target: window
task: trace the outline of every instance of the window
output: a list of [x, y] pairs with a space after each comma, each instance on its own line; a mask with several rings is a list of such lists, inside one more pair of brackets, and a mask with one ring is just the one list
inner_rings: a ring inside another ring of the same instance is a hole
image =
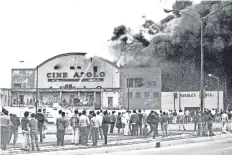
[[93, 68], [94, 72], [97, 72], [97, 66], [94, 66]]
[[74, 70], [76, 68], [74, 66], [70, 66], [70, 70]]
[[154, 92], [153, 95], [154, 98], [156, 98], [160, 97], [160, 93], [158, 92]]
[[127, 92], [127, 98], [132, 99], [132, 95], [133, 97], [132, 93], [133, 92]]
[[156, 87], [156, 81], [149, 81], [148, 80], [147, 85], [148, 88], [152, 88]]
[[27, 87], [27, 84], [25, 83], [23, 83], [22, 87], [25, 88]]
[[128, 80], [127, 78], [127, 88], [129, 85], [129, 88], [132, 88], [133, 86], [133, 79], [129, 78]]
[[137, 99], [141, 98], [141, 93], [140, 92], [136, 92], [135, 95], [136, 100]]
[[143, 79], [141, 78], [135, 78], [135, 87], [138, 87], [136, 88], [141, 87], [143, 86]]
[[144, 92], [144, 98], [150, 98], [150, 92]]
[[113, 107], [113, 97], [108, 97], [108, 107], [111, 108]]
[[55, 65], [57, 66], [54, 66], [55, 71], [56, 70], [59, 69], [59, 66]]
[[21, 84], [14, 84], [14, 88], [21, 88]]
[[81, 69], [81, 66], [77, 66], [77, 69]]

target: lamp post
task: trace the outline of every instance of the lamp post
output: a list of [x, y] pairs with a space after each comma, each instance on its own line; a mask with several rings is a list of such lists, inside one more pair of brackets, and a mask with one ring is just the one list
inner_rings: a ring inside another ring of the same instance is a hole
[[38, 66], [36, 66], [36, 97], [35, 106], [36, 110], [35, 108], [36, 112], [35, 112], [37, 115], [38, 103]]
[[130, 102], [129, 104], [129, 74], [127, 77], [127, 85], [128, 91], [127, 92], [128, 104], [128, 111], [130, 109], [129, 106]]
[[219, 8], [213, 12], [209, 14], [204, 17], [198, 17], [182, 11], [180, 10], [175, 10], [177, 9], [171, 10], [164, 9], [164, 12], [167, 13], [174, 12], [178, 12], [188, 16], [196, 19], [200, 21], [201, 37], [201, 70], [200, 91], [201, 95], [200, 99], [201, 107], [201, 112], [203, 115], [203, 109], [204, 99], [204, 95], [203, 97], [204, 93], [203, 94], [204, 90], [204, 59], [203, 42], [203, 25], [205, 20], [210, 16], [214, 14], [222, 9], [232, 3], [232, 1], [230, 2], [229, 2], [225, 5]]
[[209, 77], [212, 77], [217, 80], [217, 109], [219, 112], [219, 87], [220, 81], [219, 77], [217, 77], [212, 74], [208, 74]]

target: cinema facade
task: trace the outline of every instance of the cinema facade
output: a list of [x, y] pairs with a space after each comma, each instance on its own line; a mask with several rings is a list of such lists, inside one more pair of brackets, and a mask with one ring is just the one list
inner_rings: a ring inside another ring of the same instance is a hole
[[160, 97], [161, 87], [161, 73], [160, 68], [156, 67], [128, 68], [120, 68], [115, 64], [107, 60], [100, 57], [88, 58], [86, 57], [86, 53], [65, 53], [51, 58], [41, 63], [36, 68], [12, 69], [11, 92], [11, 106], [26, 105], [33, 105], [36, 97], [36, 92], [38, 92], [38, 99], [40, 104], [47, 105], [51, 105], [54, 103], [58, 103], [64, 106], [73, 106], [78, 107], [81, 109], [127, 109], [129, 103], [130, 109], [146, 109], [150, 108], [161, 109], [161, 103]]

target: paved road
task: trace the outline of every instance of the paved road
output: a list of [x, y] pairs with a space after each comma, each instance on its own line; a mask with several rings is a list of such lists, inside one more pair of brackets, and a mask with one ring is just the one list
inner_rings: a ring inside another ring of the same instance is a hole
[[147, 149], [137, 150], [127, 151], [111, 153], [98, 154], [101, 155], [142, 155], [140, 154], [148, 155], [152, 155], [156, 154], [163, 155], [171, 155], [169, 154], [176, 155], [198, 155], [202, 154], [207, 155], [231, 155], [232, 153], [232, 138], [227, 138], [229, 139], [218, 140], [209, 142], [205, 142], [190, 144], [174, 146], [159, 148]]

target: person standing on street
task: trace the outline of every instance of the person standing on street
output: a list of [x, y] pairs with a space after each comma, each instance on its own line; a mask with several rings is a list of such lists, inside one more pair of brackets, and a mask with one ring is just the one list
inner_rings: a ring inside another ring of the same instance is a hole
[[17, 141], [18, 137], [18, 128], [20, 125], [20, 119], [14, 114], [13, 113], [10, 117], [10, 119], [12, 123], [10, 127], [10, 131], [9, 142], [10, 143], [13, 133], [14, 135], [13, 145], [15, 145]]
[[143, 120], [143, 113], [142, 115], [141, 110], [138, 110], [139, 121], [138, 122], [138, 129], [140, 132], [140, 136], [142, 136], [142, 132]]
[[102, 122], [102, 126], [104, 138], [105, 143], [103, 144], [107, 145], [108, 130], [110, 122], [110, 118], [107, 112], [108, 111], [104, 111], [104, 113], [102, 114], [104, 114]]
[[116, 127], [118, 130], [118, 134], [120, 134], [120, 130], [122, 127], [122, 123], [121, 116], [122, 118], [121, 113], [122, 112], [118, 112], [118, 114], [116, 120]]
[[153, 131], [153, 138], [155, 138], [156, 132], [156, 125], [155, 118], [156, 120], [155, 112], [153, 111], [151, 111], [149, 115], [147, 117], [147, 123], [149, 124], [150, 128], [150, 130], [147, 135], [148, 137]]
[[40, 137], [40, 143], [43, 143], [43, 125], [45, 121], [45, 117], [44, 114], [43, 114], [41, 109], [38, 109], [38, 111], [35, 117], [38, 121], [38, 130]]
[[93, 142], [92, 146], [96, 146], [97, 144], [98, 138], [98, 134], [99, 126], [101, 125], [101, 121], [100, 123], [99, 119], [96, 118], [96, 114], [94, 113], [93, 112], [93, 117], [91, 119], [91, 124], [92, 128], [91, 132], [92, 136], [92, 142]]
[[[103, 140], [103, 135], [102, 124], [103, 116], [101, 116], [101, 114], [98, 110], [97, 112], [97, 116], [96, 117], [100, 123], [99, 129], [100, 137], [101, 135], [101, 140]], [[98, 137], [98, 139], [99, 139], [99, 138]]]
[[56, 121], [57, 127], [57, 146], [59, 146], [61, 142], [61, 146], [64, 146], [64, 139], [65, 131], [69, 124], [68, 125], [68, 121], [66, 117], [65, 119], [65, 112], [62, 112], [62, 117], [57, 119], [57, 123]]
[[115, 111], [112, 111], [112, 114], [110, 116], [110, 133], [113, 133], [116, 120]]
[[163, 127], [163, 137], [167, 136], [166, 137], [168, 136], [167, 127], [168, 129], [169, 119], [170, 119], [168, 115], [168, 113], [163, 112], [163, 114], [161, 120]]
[[226, 134], [226, 129], [228, 121], [228, 115], [225, 110], [224, 112], [223, 110], [223, 114], [221, 116], [222, 130], [222, 134]]
[[136, 110], [133, 110], [133, 114], [131, 115], [130, 120], [132, 127], [131, 137], [132, 136], [136, 136], [137, 135], [138, 137], [138, 129], [137, 125], [138, 127], [139, 118], [138, 113], [137, 115]]
[[28, 150], [28, 152], [30, 148], [30, 144], [29, 131], [29, 124], [30, 120], [28, 118], [29, 114], [30, 113], [26, 111], [24, 114], [24, 116], [21, 121], [22, 132], [23, 136], [23, 142], [22, 149], [24, 150]]
[[35, 115], [33, 112], [31, 115], [31, 120], [29, 121], [30, 133], [31, 139], [32, 151], [34, 151], [34, 145], [36, 145], [36, 149], [39, 151], [40, 151], [38, 141], [38, 121], [39, 120], [35, 119]]
[[183, 111], [181, 110], [179, 110], [178, 118], [179, 120], [179, 131], [181, 128], [181, 124], [183, 128], [185, 130], [186, 130], [184, 125], [185, 119], [185, 115]]
[[198, 111], [194, 112], [196, 113], [193, 118], [194, 126], [194, 131], [196, 131], [197, 127], [198, 124], [201, 116], [200, 115]]
[[9, 132], [10, 118], [8, 116], [8, 111], [5, 110], [3, 113], [4, 114], [0, 116], [0, 120], [1, 132], [1, 146], [3, 150], [6, 150], [9, 139]]
[[45, 120], [43, 124], [43, 138], [46, 138], [47, 126], [48, 122], [46, 109], [43, 109], [43, 113]]
[[207, 125], [209, 133], [209, 136], [213, 136], [214, 135], [212, 131], [212, 128], [214, 120], [213, 115], [209, 109], [209, 111], [207, 117]]
[[70, 124], [72, 128], [73, 132], [72, 133], [72, 144], [77, 145], [79, 144], [80, 131], [79, 128], [79, 119], [78, 110], [75, 110], [74, 113], [74, 115], [72, 116], [70, 120]]
[[123, 128], [124, 135], [129, 135], [129, 122], [130, 118], [129, 115], [129, 111], [128, 111], [124, 113], [122, 117], [122, 121], [124, 129]]
[[84, 110], [83, 109], [82, 115], [80, 117], [79, 122], [81, 137], [81, 141], [82, 145], [87, 146], [88, 146], [88, 133], [89, 135], [88, 129], [90, 125], [90, 123], [89, 119], [86, 115], [86, 111]]
[[173, 113], [173, 123], [176, 124], [177, 120], [177, 114], [176, 109]]

